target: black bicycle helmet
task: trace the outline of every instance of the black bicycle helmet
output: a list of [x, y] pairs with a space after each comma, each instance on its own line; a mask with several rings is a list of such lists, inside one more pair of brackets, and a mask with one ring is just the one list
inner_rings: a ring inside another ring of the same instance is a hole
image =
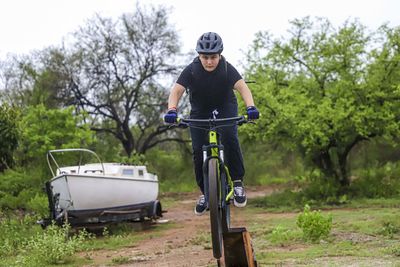
[[221, 37], [216, 33], [212, 32], [209, 32], [205, 33], [199, 38], [197, 42], [196, 51], [200, 54], [220, 54], [223, 50], [223, 43]]

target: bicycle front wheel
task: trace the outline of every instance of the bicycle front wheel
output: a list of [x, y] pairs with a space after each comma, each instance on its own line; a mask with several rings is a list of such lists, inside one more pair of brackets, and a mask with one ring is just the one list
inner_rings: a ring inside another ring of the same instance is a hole
[[217, 159], [213, 158], [209, 160], [208, 167], [208, 174], [209, 196], [210, 223], [211, 225], [211, 234], [213, 253], [214, 258], [219, 259], [222, 255], [222, 234], [221, 218], [222, 216], [220, 207], [219, 209], [220, 197], [220, 192], [218, 163]]

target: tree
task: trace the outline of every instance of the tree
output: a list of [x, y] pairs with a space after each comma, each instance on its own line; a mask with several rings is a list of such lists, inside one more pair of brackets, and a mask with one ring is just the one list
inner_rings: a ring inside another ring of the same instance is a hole
[[8, 56], [6, 60], [0, 62], [0, 84], [1, 88], [0, 93], [0, 98], [4, 101], [12, 104], [21, 108], [25, 106], [29, 101], [30, 97], [30, 93], [32, 89], [34, 82], [35, 71], [31, 63], [31, 59], [27, 56]]
[[125, 14], [117, 21], [97, 16], [75, 34], [76, 39], [72, 55], [80, 60], [76, 62], [76, 71], [70, 88], [80, 107], [96, 118], [97, 122], [92, 126], [92, 130], [109, 133], [115, 136], [122, 144], [128, 156], [134, 153], [144, 153], [150, 148], [160, 143], [173, 139], [166, 135], [168, 128], [160, 126], [160, 116], [166, 107], [167, 91], [158, 81], [168, 81], [168, 75], [174, 74], [177, 68], [176, 59], [179, 49], [177, 33], [168, 24], [167, 10], [151, 8], [150, 12], [137, 6], [137, 10], [132, 14]]
[[21, 140], [18, 149], [20, 164], [24, 166], [29, 164], [40, 165], [38, 162], [44, 162], [44, 158], [47, 152], [52, 149], [84, 147], [90, 145], [93, 141], [93, 135], [88, 125], [82, 123], [84, 118], [84, 115], [75, 115], [73, 106], [62, 109], [47, 109], [44, 105], [30, 106], [26, 109], [19, 124], [21, 129]]
[[383, 137], [392, 142], [400, 132], [399, 124], [400, 112], [400, 28], [390, 28], [384, 25], [375, 33], [367, 34], [365, 27], [357, 21], [346, 22], [336, 31], [327, 19], [319, 19], [314, 21], [308, 18], [293, 21], [289, 38], [275, 40], [266, 32], [258, 33], [248, 57], [250, 65], [247, 75], [258, 81], [253, 90], [264, 118], [259, 125], [259, 129], [252, 134], [267, 140], [281, 143], [291, 148], [298, 148], [311, 165], [320, 169], [324, 176], [334, 180], [342, 194], [350, 185], [348, 162], [348, 154], [358, 143], [378, 137]]
[[13, 154], [17, 147], [19, 134], [18, 127], [18, 120], [19, 114], [16, 108], [10, 107], [8, 104], [4, 103], [0, 105], [0, 172], [2, 172], [6, 169], [12, 167], [14, 163], [14, 159]]
[[54, 108], [63, 107], [74, 104], [73, 99], [68, 88], [70, 87], [72, 72], [70, 68], [71, 64], [67, 60], [66, 55], [62, 49], [58, 48], [47, 48], [43, 50], [35, 52], [27, 56], [16, 56], [10, 57], [6, 60], [0, 63], [0, 70], [1, 84], [3, 93], [0, 97], [9, 102], [22, 108], [33, 105], [43, 104], [48, 108]]

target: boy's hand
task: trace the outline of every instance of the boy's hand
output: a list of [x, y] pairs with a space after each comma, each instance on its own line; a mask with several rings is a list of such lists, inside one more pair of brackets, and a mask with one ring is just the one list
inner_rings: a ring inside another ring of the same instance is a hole
[[164, 116], [164, 122], [169, 123], [171, 123], [172, 124], [177, 122], [177, 109], [175, 108], [170, 108]]
[[248, 106], [246, 110], [247, 110], [248, 119], [250, 120], [254, 120], [259, 119], [259, 112], [255, 106]]

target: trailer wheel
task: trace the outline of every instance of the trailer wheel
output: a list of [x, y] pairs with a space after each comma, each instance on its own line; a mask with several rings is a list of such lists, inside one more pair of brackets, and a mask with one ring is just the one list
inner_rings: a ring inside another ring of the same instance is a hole
[[152, 213], [151, 218], [156, 219], [160, 218], [161, 216], [162, 218], [162, 207], [160, 201], [156, 200], [153, 204], [153, 209]]

